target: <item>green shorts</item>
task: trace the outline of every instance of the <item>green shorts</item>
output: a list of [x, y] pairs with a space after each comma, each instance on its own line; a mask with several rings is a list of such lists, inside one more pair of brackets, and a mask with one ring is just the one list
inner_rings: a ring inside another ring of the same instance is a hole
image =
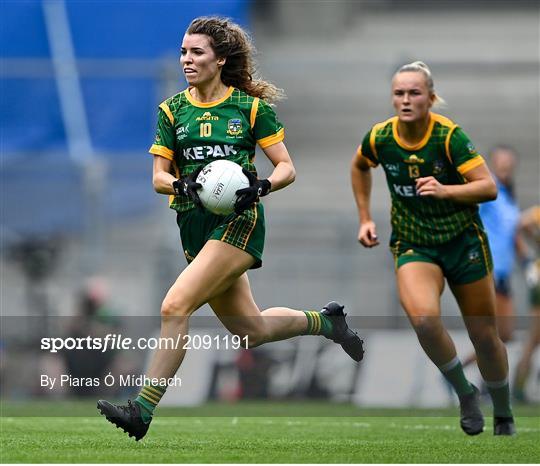
[[390, 248], [394, 256], [396, 270], [403, 265], [410, 262], [426, 262], [438, 265], [442, 270], [449, 283], [458, 285], [467, 284], [482, 279], [491, 272], [493, 267], [491, 254], [487, 237], [485, 231], [477, 225], [473, 224], [456, 237], [445, 243], [433, 246], [421, 246], [398, 239], [392, 234]]
[[205, 210], [194, 209], [184, 212], [178, 213], [177, 218], [184, 253], [188, 263], [194, 259], [208, 240], [217, 240], [225, 242], [245, 251], [254, 257], [256, 261], [251, 269], [262, 267], [262, 257], [264, 245], [265, 229], [264, 209], [262, 204], [258, 203], [245, 211], [242, 215], [233, 214], [226, 216], [215, 215]]

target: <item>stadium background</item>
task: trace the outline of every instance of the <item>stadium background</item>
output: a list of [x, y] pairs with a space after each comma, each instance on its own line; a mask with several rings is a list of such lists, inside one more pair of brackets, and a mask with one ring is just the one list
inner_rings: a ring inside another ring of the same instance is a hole
[[[500, 141], [515, 146], [521, 155], [517, 175], [517, 196], [523, 209], [539, 201], [539, 16], [536, 1], [476, 2], [364, 1], [360, 2], [246, 1], [218, 2], [6, 2], [2, 3], [1, 190], [1, 384], [3, 399], [62, 398], [77, 395], [98, 396], [100, 392], [52, 391], [39, 387], [39, 374], [59, 372], [72, 363], [84, 374], [94, 363], [80, 354], [76, 361], [39, 351], [39, 336], [69, 336], [75, 324], [92, 326], [90, 331], [156, 336], [159, 326], [159, 306], [164, 293], [184, 265], [173, 214], [151, 188], [151, 157], [145, 154], [153, 138], [157, 103], [185, 87], [177, 61], [178, 47], [187, 24], [194, 16], [216, 13], [232, 17], [253, 32], [262, 75], [285, 89], [289, 98], [276, 107], [287, 131], [286, 142], [298, 171], [297, 181], [288, 189], [266, 198], [268, 231], [263, 270], [249, 274], [256, 299], [261, 308], [279, 304], [300, 308], [318, 308], [331, 299], [342, 300], [365, 338], [369, 353], [361, 366], [352, 365], [335, 345], [309, 337], [263, 347], [250, 353], [227, 351], [190, 351], [181, 372], [185, 387], [167, 392], [164, 404], [199, 404], [208, 399], [231, 400], [248, 397], [320, 397], [372, 406], [443, 406], [450, 402], [445, 387], [421, 351], [400, 310], [395, 290], [391, 258], [386, 246], [389, 236], [389, 198], [381, 170], [376, 171], [372, 207], [383, 245], [375, 250], [365, 250], [356, 243], [357, 219], [349, 184], [349, 160], [369, 126], [390, 116], [389, 82], [397, 66], [419, 58], [431, 65], [437, 90], [449, 104], [441, 112], [460, 123], [483, 153]], [[519, 352], [519, 341], [527, 324], [526, 291], [518, 271], [515, 278], [516, 310], [524, 319], [510, 350], [511, 363]], [[453, 300], [446, 292], [442, 302], [462, 354], [470, 349]], [[107, 318], [82, 316], [78, 302], [82, 291], [105, 303]], [[115, 355], [117, 365], [142, 372], [147, 354]], [[193, 320], [192, 333], [217, 331], [206, 307]], [[529, 395], [540, 398], [539, 380], [530, 379]], [[262, 175], [270, 171], [263, 156], [256, 161]], [[113, 362], [102, 360], [102, 370]]]

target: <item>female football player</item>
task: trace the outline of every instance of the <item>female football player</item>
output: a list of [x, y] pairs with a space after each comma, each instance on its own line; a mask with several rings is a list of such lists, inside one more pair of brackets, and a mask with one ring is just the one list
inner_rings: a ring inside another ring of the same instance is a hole
[[478, 213], [477, 203], [493, 199], [497, 196], [496, 186], [484, 162], [464, 132], [452, 121], [431, 111], [432, 106], [441, 100], [435, 92], [430, 70], [423, 62], [416, 62], [402, 66], [392, 79], [392, 102], [397, 115], [376, 125], [367, 133], [352, 162], [351, 177], [360, 223], [358, 239], [363, 246], [370, 248], [379, 244], [375, 224], [370, 215], [371, 168], [383, 164], [392, 201], [391, 215], [392, 233], [390, 244], [394, 256], [398, 289], [401, 302], [425, 352], [454, 388], [460, 400], [461, 427], [469, 436], [483, 432], [484, 422], [479, 406], [478, 390], [466, 380], [453, 342], [441, 321], [440, 298], [446, 279], [458, 303], [477, 355], [479, 367], [491, 395], [494, 407], [494, 434], [499, 435], [512, 435], [515, 429], [509, 398], [507, 357], [505, 348], [497, 333], [495, 318], [494, 288], [491, 273], [492, 265], [489, 247]]
[[[203, 304], [208, 303], [221, 321], [232, 333], [246, 338], [250, 347], [303, 334], [321, 334], [340, 344], [353, 359], [359, 361], [363, 356], [362, 341], [346, 324], [343, 307], [332, 301], [320, 311], [298, 311], [282, 307], [276, 307], [260, 312], [252, 296], [246, 270], [261, 267], [265, 230], [264, 210], [258, 199], [285, 187], [294, 181], [295, 170], [284, 142], [284, 129], [269, 103], [280, 98], [280, 90], [266, 81], [254, 79], [253, 47], [247, 34], [237, 25], [226, 19], [215, 17], [202, 17], [194, 20], [185, 33], [181, 48], [181, 64], [188, 86], [185, 90], [167, 99], [159, 105], [158, 129], [150, 153], [154, 155], [153, 184], [156, 192], [170, 196], [170, 207], [175, 210], [185, 256], [189, 264], [181, 273], [164, 298], [161, 309], [161, 337], [175, 339], [188, 333], [188, 318]], [[230, 160], [241, 165], [251, 185], [237, 192], [236, 212], [228, 216], [215, 215], [203, 209], [196, 190], [201, 187], [196, 178], [202, 167], [216, 158]], [[146, 434], [154, 409], [166, 390], [165, 384], [147, 382], [134, 402], [119, 407], [100, 399], [97, 406], [107, 419], [138, 440]], [[181, 347], [173, 349], [157, 349], [147, 373], [147, 379], [163, 380], [174, 376], [183, 360], [186, 351]], [[254, 161], [257, 144], [275, 167], [267, 179], [258, 179]]]

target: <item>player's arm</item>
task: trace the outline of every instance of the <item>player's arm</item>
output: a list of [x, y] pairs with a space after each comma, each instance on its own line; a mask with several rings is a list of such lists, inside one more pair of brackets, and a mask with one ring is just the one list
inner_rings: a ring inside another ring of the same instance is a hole
[[176, 194], [172, 184], [177, 180], [171, 173], [174, 159], [175, 141], [174, 118], [166, 101], [159, 104], [157, 129], [154, 141], [149, 151], [154, 157], [153, 166], [153, 175], [152, 179], [154, 190], [158, 193], [167, 195]]
[[261, 148], [274, 166], [272, 174], [266, 179], [259, 179], [251, 172], [243, 168], [243, 173], [247, 176], [250, 186], [236, 191], [238, 197], [235, 203], [235, 213], [240, 214], [249, 207], [259, 200], [259, 198], [265, 196], [271, 192], [281, 189], [294, 182], [296, 172], [291, 159], [284, 143], [281, 141]]
[[497, 195], [497, 188], [489, 170], [486, 165], [483, 163], [462, 174], [467, 183], [458, 185], [443, 185], [433, 176], [417, 178], [416, 183], [416, 189], [419, 196], [430, 196], [439, 199], [445, 199], [460, 203], [469, 204], [475, 204], [496, 199]]
[[159, 155], [154, 155], [153, 170], [153, 185], [154, 189], [157, 193], [169, 195], [175, 194], [173, 187], [173, 183], [177, 180], [171, 173], [172, 161]]
[[268, 180], [271, 184], [271, 191], [275, 191], [283, 188], [294, 182], [296, 175], [296, 171], [287, 149], [283, 142], [279, 142], [263, 149], [263, 151], [275, 168], [272, 173], [268, 178]]
[[361, 156], [361, 148], [353, 158], [351, 166], [351, 181], [353, 193], [357, 207], [360, 225], [358, 236], [358, 240], [364, 247], [373, 247], [379, 244], [376, 232], [376, 226], [371, 217], [370, 208], [370, 200], [372, 184], [371, 166], [366, 158]]
[[262, 196], [269, 192], [279, 190], [291, 184], [295, 179], [296, 172], [288, 151], [283, 141], [285, 133], [283, 126], [279, 121], [274, 110], [268, 103], [263, 100], [255, 99], [251, 111], [252, 116], [255, 115], [252, 126], [253, 134], [257, 143], [274, 166], [274, 170], [267, 180], [262, 180], [266, 185], [266, 189], [268, 189], [268, 181], [271, 185], [268, 191], [263, 190]]

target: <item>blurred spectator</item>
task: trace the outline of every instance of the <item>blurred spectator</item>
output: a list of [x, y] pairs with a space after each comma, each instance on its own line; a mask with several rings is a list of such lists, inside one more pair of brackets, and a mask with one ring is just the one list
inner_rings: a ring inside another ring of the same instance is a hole
[[[76, 313], [68, 327], [68, 337], [104, 337], [108, 334], [115, 334], [120, 326], [118, 320], [106, 303], [108, 293], [105, 281], [100, 277], [95, 277], [88, 280], [78, 296], [78, 305]], [[109, 371], [117, 355], [116, 351], [101, 351], [89, 349], [78, 349], [63, 352], [67, 371], [74, 378], [98, 378], [102, 380]], [[90, 396], [104, 389], [97, 387], [71, 387], [72, 393], [77, 396]]]
[[249, 350], [245, 349], [240, 351], [236, 363], [238, 369], [241, 395], [242, 399], [264, 399], [269, 398], [270, 374], [274, 361], [269, 352], [266, 348], [255, 348]]
[[[518, 232], [520, 211], [514, 195], [514, 176], [517, 163], [517, 153], [513, 148], [503, 145], [498, 145], [490, 151], [490, 166], [498, 188], [498, 195], [496, 200], [480, 204], [480, 214], [486, 230], [493, 258], [494, 267], [493, 274], [495, 283], [497, 324], [499, 335], [503, 342], [508, 342], [513, 336], [513, 320], [514, 312], [512, 302], [511, 277], [515, 261], [516, 253], [521, 257], [526, 257], [526, 247]], [[474, 353], [464, 359], [463, 366], [469, 365], [477, 359]]]
[[540, 232], [540, 205], [536, 205], [523, 213], [520, 224], [520, 228], [524, 235], [531, 243], [535, 251], [535, 257], [527, 261], [526, 272], [526, 277], [529, 293], [531, 312], [528, 336], [523, 348], [522, 354], [517, 366], [513, 389], [513, 395], [516, 400], [522, 402], [528, 402], [525, 390], [525, 385], [530, 371], [532, 356], [535, 350], [540, 344]]

